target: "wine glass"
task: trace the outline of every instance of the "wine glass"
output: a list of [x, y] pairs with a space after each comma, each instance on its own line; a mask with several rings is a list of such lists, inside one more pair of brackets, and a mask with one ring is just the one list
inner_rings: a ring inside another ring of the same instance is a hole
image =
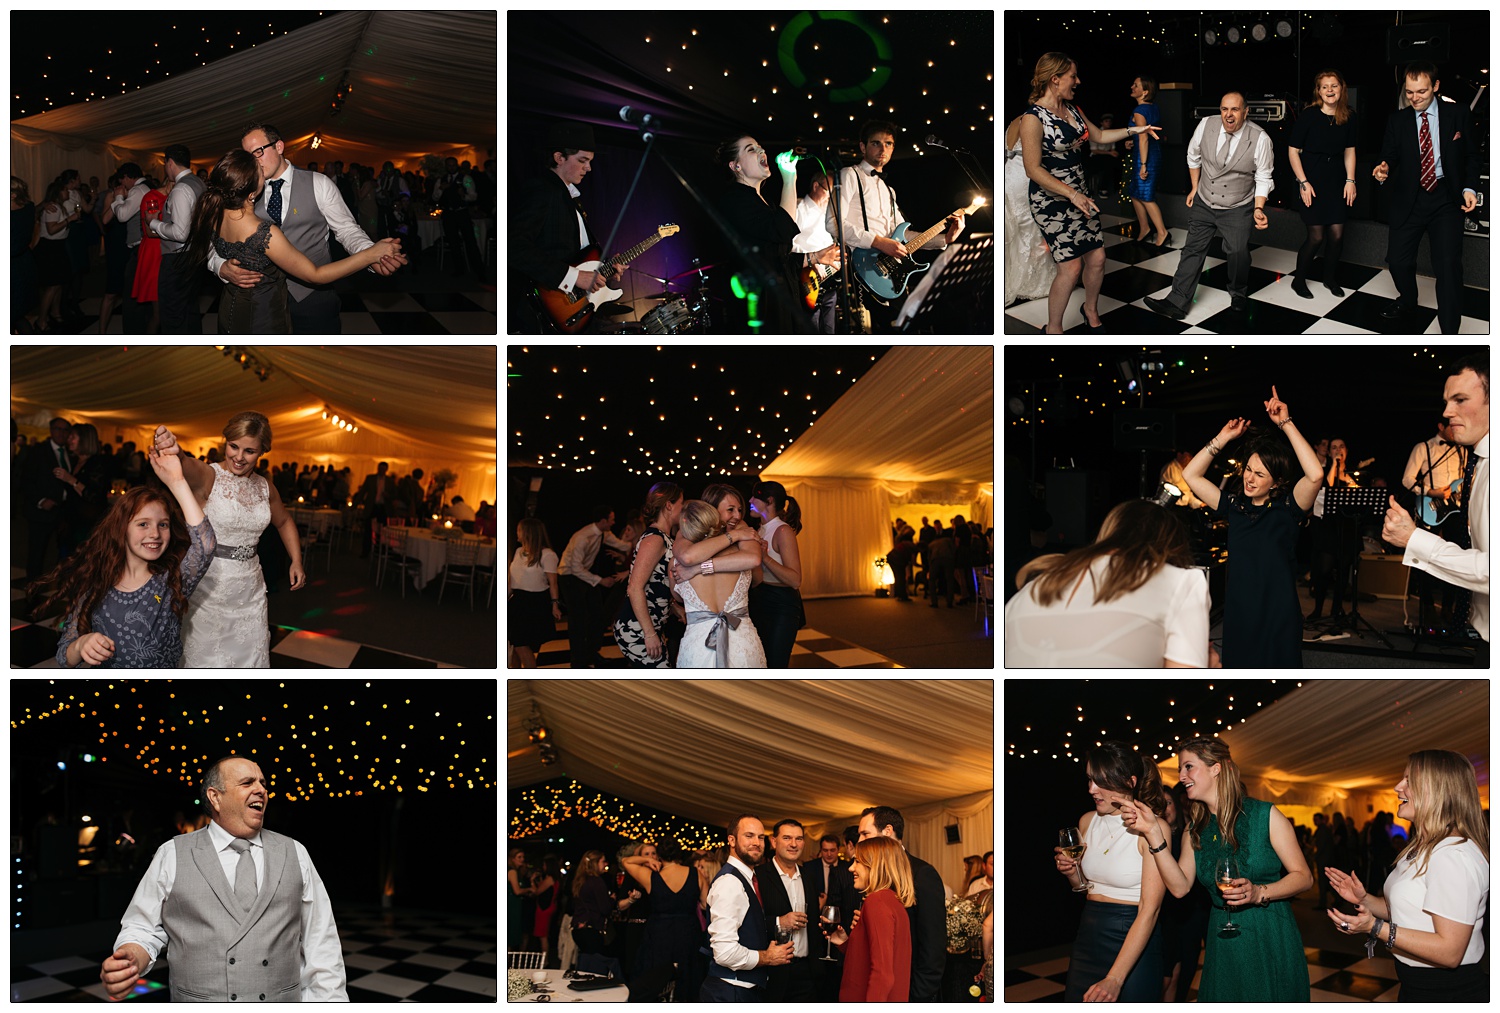
[[[840, 911], [836, 905], [826, 904], [820, 911], [820, 920], [830, 929], [838, 923]], [[831, 957], [831, 939], [825, 938], [825, 956], [817, 959], [828, 961], [837, 961]]]
[[[1240, 870], [1234, 857], [1226, 855], [1217, 859], [1215, 863], [1215, 880], [1222, 893], [1231, 888], [1234, 880], [1240, 878]], [[1218, 933], [1220, 938], [1231, 938], [1240, 934], [1240, 926], [1233, 924], [1232, 914]], [[1226, 902], [1226, 912], [1232, 911]]]
[[1065, 855], [1078, 863], [1078, 871], [1080, 878], [1080, 885], [1074, 892], [1083, 892], [1089, 889], [1091, 885], [1084, 874], [1081, 864], [1081, 859], [1086, 850], [1087, 846], [1076, 826], [1070, 826], [1061, 829], [1058, 835], [1059, 845]]

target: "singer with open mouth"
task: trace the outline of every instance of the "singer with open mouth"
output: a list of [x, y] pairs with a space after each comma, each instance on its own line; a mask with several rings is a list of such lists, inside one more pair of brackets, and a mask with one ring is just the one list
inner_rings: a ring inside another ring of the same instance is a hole
[[1383, 898], [1367, 892], [1355, 873], [1325, 868], [1329, 880], [1342, 899], [1357, 907], [1354, 915], [1330, 909], [1327, 914], [1341, 934], [1366, 937], [1366, 948], [1372, 953], [1377, 942], [1395, 955], [1401, 1002], [1489, 1002], [1489, 976], [1480, 962], [1484, 955], [1483, 927], [1487, 907], [1489, 880], [1487, 819], [1481, 805], [1474, 766], [1465, 755], [1449, 750], [1424, 750], [1410, 754], [1403, 777], [1394, 789], [1398, 802], [1397, 817], [1412, 822], [1411, 837], [1384, 883]]

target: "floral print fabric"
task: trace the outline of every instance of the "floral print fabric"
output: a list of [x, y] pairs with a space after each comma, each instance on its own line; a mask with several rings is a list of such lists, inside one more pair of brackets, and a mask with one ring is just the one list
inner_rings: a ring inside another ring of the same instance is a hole
[[[1032, 216], [1051, 250], [1054, 261], [1059, 264], [1103, 245], [1099, 216], [1087, 217], [1069, 201], [1044, 189], [1032, 180], [1029, 186], [1030, 208]], [[1084, 160], [1088, 137], [1082, 113], [1072, 104], [1065, 104], [1069, 115], [1060, 117], [1039, 105], [1032, 105], [1027, 112], [1042, 122], [1043, 134], [1041, 167], [1070, 188], [1085, 193]]]

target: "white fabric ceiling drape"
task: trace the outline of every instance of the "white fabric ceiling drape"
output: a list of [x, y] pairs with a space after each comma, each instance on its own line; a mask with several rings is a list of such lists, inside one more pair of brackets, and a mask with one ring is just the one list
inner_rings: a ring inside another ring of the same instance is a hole
[[[1409, 754], [1424, 749], [1449, 749], [1465, 754], [1475, 765], [1482, 799], [1488, 800], [1489, 688], [1486, 680], [1392, 680], [1323, 680], [1306, 683], [1245, 721], [1220, 733], [1245, 778], [1248, 794], [1275, 803], [1336, 808], [1363, 821], [1374, 815], [1365, 808], [1396, 810], [1391, 789], [1400, 781]], [[1169, 785], [1177, 782], [1176, 755], [1159, 764]]]
[[893, 347], [796, 442], [761, 472], [761, 479], [781, 482], [801, 507], [804, 529], [798, 538], [803, 564], [803, 597], [868, 594], [874, 589], [873, 560], [890, 548], [888, 505], [892, 497], [907, 497], [919, 489], [938, 490], [944, 501], [970, 505], [965, 517], [981, 515], [988, 524], [993, 491], [994, 363], [993, 347]]
[[[643, 805], [717, 826], [739, 811], [757, 814], [769, 827], [782, 816], [839, 833], [868, 805], [889, 805], [902, 811], [910, 850], [939, 868], [951, 886], [964, 856], [993, 849], [993, 809], [983, 802], [993, 794], [994, 680], [511, 680], [507, 681], [509, 787], [518, 788], [565, 776]], [[562, 759], [555, 766], [543, 766], [523, 724], [535, 701]], [[939, 845], [945, 822], [961, 825], [963, 845]]]
[[[163, 148], [174, 143], [187, 145], [196, 165], [215, 163], [225, 151], [239, 146], [241, 129], [250, 122], [269, 122], [282, 131], [288, 159], [300, 167], [310, 160], [355, 161], [378, 168], [388, 158], [400, 168], [417, 169], [423, 155], [454, 156], [480, 167], [492, 154], [497, 134], [497, 15], [495, 11], [420, 11], [344, 12], [190, 72], [126, 94], [85, 102], [12, 121], [12, 173], [24, 179], [38, 202], [47, 183], [66, 167], [104, 180], [125, 161], [137, 161], [148, 174], [161, 174]], [[329, 110], [346, 74], [351, 90], [338, 116]], [[317, 129], [323, 132], [323, 144], [315, 151], [307, 147]]]
[[[16, 347], [11, 350], [12, 414], [25, 434], [42, 437], [52, 416], [95, 424], [103, 441], [129, 440], [144, 448], [157, 424], [167, 424], [192, 453], [223, 444], [222, 429], [232, 415], [249, 409], [267, 415], [272, 427], [271, 461], [347, 465], [356, 484], [383, 459], [402, 475], [420, 466], [428, 478], [444, 466], [458, 473], [459, 481], [446, 496], [461, 495], [467, 504], [496, 503], [496, 442], [498, 351], [497, 346], [242, 346], [273, 371], [264, 383], [211, 346], [186, 347], [120, 346]], [[323, 405], [359, 424], [357, 435], [337, 428], [322, 418]]]

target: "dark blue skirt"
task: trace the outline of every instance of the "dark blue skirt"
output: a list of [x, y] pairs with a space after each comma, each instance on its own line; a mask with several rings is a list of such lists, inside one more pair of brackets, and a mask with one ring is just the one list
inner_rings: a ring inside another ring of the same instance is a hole
[[[1113, 964], [1138, 913], [1138, 906], [1090, 901], [1085, 906], [1070, 960], [1064, 1002], [1081, 1002], [1088, 989], [1105, 978]], [[1147, 945], [1124, 982], [1117, 1001], [1160, 1002], [1164, 981], [1160, 940], [1161, 930], [1159, 917]]]

